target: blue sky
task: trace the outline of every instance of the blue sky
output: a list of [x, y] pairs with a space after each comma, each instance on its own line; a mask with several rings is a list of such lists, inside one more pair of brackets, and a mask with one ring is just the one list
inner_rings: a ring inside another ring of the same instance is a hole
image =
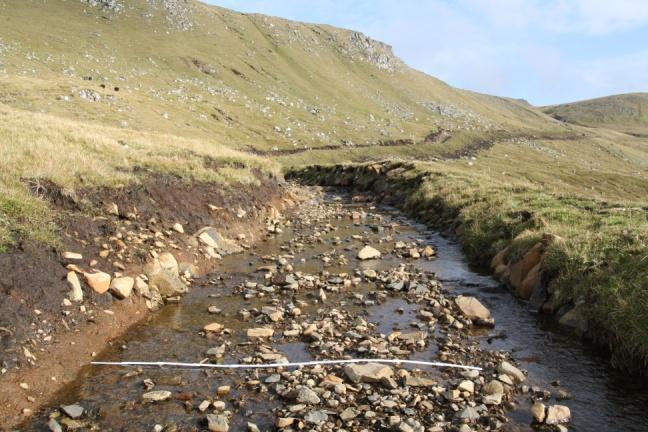
[[356, 0], [352, 1], [314, 0], [206, 0], [210, 3], [245, 12], [258, 12], [302, 21], [328, 24], [358, 30], [392, 45], [396, 53], [410, 65], [459, 87], [497, 95], [523, 98], [536, 105], [544, 105], [585, 99], [617, 93], [648, 91], [648, 0]]

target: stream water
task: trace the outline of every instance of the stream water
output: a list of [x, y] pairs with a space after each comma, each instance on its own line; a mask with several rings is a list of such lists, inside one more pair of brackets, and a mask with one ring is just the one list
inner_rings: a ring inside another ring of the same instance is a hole
[[[408, 220], [393, 208], [383, 207], [376, 210], [385, 220], [397, 224], [395, 240], [416, 241], [432, 245], [438, 252], [435, 260], [417, 260], [416, 265], [437, 274], [447, 290], [477, 297], [489, 308], [496, 321], [495, 328], [476, 331], [475, 335], [484, 349], [510, 351], [521, 367], [529, 371], [527, 384], [551, 390], [561, 388], [571, 396], [560, 403], [570, 407], [573, 419], [568, 426], [572, 431], [648, 431], [648, 385], [644, 382], [614, 371], [607, 366], [606, 359], [586, 344], [541, 317], [530, 314], [525, 306], [490, 277], [471, 271], [457, 243]], [[219, 386], [232, 385], [232, 392], [228, 397], [228, 409], [233, 412], [229, 430], [245, 430], [247, 421], [252, 421], [265, 431], [276, 422], [271, 410], [281, 402], [268, 394], [245, 391], [240, 374], [227, 371], [160, 369], [142, 370], [88, 366], [80, 374], [77, 380], [65, 388], [21, 430], [48, 431], [47, 417], [61, 405], [77, 403], [84, 407], [86, 423], [79, 422], [80, 430], [152, 430], [155, 424], [166, 426], [165, 430], [204, 430], [201, 414], [187, 408], [215, 392]], [[231, 329], [245, 329], [255, 325], [238, 314], [241, 309], [260, 308], [266, 304], [263, 298], [245, 299], [233, 289], [245, 281], [263, 279], [254, 269], [263, 264], [262, 256], [282, 253], [282, 245], [296, 233], [288, 226], [282, 234], [261, 243], [245, 254], [223, 258], [214, 272], [193, 286], [181, 303], [169, 305], [129, 331], [127, 335], [98, 355], [97, 359], [107, 361], [175, 361], [198, 362], [205, 358], [205, 352], [216, 344], [198, 332], [206, 323], [216, 320]], [[416, 319], [417, 305], [398, 298], [391, 298], [383, 303], [357, 309], [357, 313], [378, 324], [378, 330], [383, 333], [405, 328]], [[331, 217], [327, 222], [338, 228], [316, 245], [309, 245], [294, 257], [295, 270], [307, 273], [322, 272], [322, 262], [315, 256], [331, 248], [334, 235], [343, 239], [355, 234], [367, 233], [367, 225], [353, 224], [352, 220]], [[352, 259], [345, 265], [325, 268], [332, 275], [357, 268], [378, 270], [399, 265], [400, 258], [385, 253], [382, 260], [362, 262]], [[175, 403], [165, 403], [163, 407], [141, 404], [143, 379], [152, 379], [158, 389], [172, 390]], [[511, 420], [503, 427], [507, 430], [531, 430], [530, 402], [520, 395], [515, 408], [508, 413]], [[312, 359], [307, 344], [275, 338], [272, 345], [292, 361]], [[234, 332], [227, 342], [231, 348], [223, 361], [237, 363], [246, 354], [247, 340], [240, 332]], [[437, 348], [433, 343], [426, 350], [415, 352], [410, 358], [436, 360]], [[209, 316], [207, 308], [214, 305], [223, 310], [221, 315]], [[361, 210], [365, 205], [352, 203], [345, 198], [345, 206]], [[315, 306], [303, 307], [304, 314], [315, 313]], [[357, 290], [363, 293], [370, 288], [360, 285]], [[330, 204], [335, 196], [325, 198]]]

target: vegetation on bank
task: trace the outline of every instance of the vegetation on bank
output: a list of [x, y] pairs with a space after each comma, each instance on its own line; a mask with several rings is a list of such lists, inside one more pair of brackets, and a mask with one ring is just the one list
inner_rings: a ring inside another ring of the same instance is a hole
[[55, 224], [55, 216], [43, 196], [49, 181], [63, 188], [64, 193], [72, 195], [77, 188], [90, 188], [103, 186], [120, 187], [139, 180], [140, 176], [149, 173], [175, 174], [187, 180], [201, 180], [223, 185], [247, 184], [257, 181], [253, 171], [263, 171], [279, 175], [278, 165], [270, 160], [239, 152], [215, 143], [169, 135], [140, 132], [130, 130], [92, 125], [46, 115], [17, 110], [0, 104], [0, 226], [0, 248], [5, 249], [18, 238], [36, 240], [53, 246], [57, 243], [59, 234]]
[[[648, 363], [648, 206], [633, 200], [612, 203], [597, 199], [579, 197], [573, 194], [554, 194], [533, 186], [500, 182], [470, 173], [466, 169], [432, 163], [409, 162], [302, 168], [291, 172], [312, 183], [335, 184], [348, 183], [377, 192], [386, 192], [403, 198], [402, 207], [419, 220], [441, 227], [453, 227], [459, 233], [466, 253], [474, 263], [486, 268], [494, 254], [510, 245], [508, 254], [514, 261], [547, 233], [562, 237], [566, 241], [553, 243], [548, 249], [543, 271], [554, 276], [549, 289], [554, 293], [554, 309], [563, 311], [575, 305], [583, 305], [591, 335], [595, 335], [611, 349], [615, 365], [633, 367]], [[373, 169], [379, 167], [380, 175]]]

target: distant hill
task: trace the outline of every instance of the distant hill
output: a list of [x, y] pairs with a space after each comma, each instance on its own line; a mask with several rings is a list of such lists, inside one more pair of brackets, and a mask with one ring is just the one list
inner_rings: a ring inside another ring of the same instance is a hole
[[543, 111], [555, 118], [570, 123], [591, 127], [603, 127], [616, 130], [635, 135], [648, 137], [648, 93], [632, 93], [604, 97], [588, 100], [564, 104], [545, 107]]

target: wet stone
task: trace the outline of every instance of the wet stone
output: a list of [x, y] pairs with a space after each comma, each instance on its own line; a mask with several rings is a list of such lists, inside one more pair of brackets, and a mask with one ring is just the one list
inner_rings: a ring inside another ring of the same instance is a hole
[[170, 391], [160, 390], [156, 390], [158, 391], [153, 391], [143, 394], [142, 398], [147, 401], [158, 402], [167, 400], [171, 398], [172, 394]]
[[208, 430], [212, 432], [229, 432], [229, 423], [227, 417], [223, 415], [218, 415], [211, 414], [207, 415], [207, 422]]
[[70, 405], [62, 406], [61, 409], [66, 415], [73, 419], [77, 419], [81, 417], [84, 413], [84, 409], [81, 405], [77, 404], [72, 404], [74, 405]]

